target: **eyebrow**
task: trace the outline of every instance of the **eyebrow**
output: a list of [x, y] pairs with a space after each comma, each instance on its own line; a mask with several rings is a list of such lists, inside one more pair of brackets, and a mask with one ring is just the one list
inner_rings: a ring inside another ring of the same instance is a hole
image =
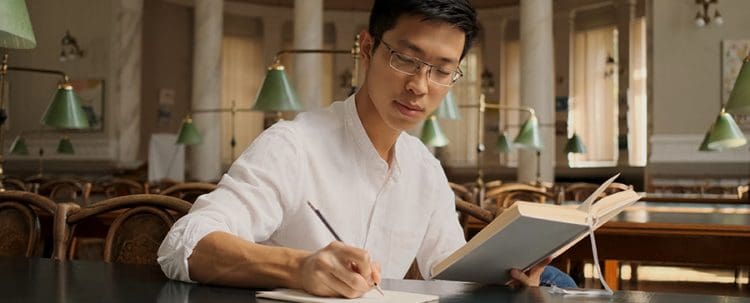
[[[404, 39], [399, 39], [396, 43], [401, 46], [403, 46], [419, 54], [420, 56], [425, 54], [424, 50], [416, 45]], [[440, 57], [437, 59], [443, 63], [453, 64], [457, 65], [457, 61], [453, 59], [445, 57]]]

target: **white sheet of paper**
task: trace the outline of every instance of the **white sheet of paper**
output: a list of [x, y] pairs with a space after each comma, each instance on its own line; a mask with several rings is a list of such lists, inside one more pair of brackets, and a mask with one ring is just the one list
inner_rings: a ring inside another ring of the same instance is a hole
[[368, 292], [361, 297], [355, 299], [335, 298], [319, 297], [311, 295], [299, 290], [285, 289], [278, 289], [271, 291], [260, 291], [256, 292], [256, 297], [292, 302], [319, 303], [351, 302], [353, 303], [360, 302], [364, 303], [387, 302], [412, 303], [419, 303], [436, 301], [440, 298], [438, 296], [405, 292], [384, 290], [385, 297], [374, 289]]

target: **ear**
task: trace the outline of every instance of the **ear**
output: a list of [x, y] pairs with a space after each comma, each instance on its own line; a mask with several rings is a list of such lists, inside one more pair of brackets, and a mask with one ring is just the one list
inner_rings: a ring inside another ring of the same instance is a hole
[[374, 39], [366, 29], [361, 31], [359, 35], [360, 55], [360, 59], [364, 70], [367, 70], [372, 59], [373, 51]]

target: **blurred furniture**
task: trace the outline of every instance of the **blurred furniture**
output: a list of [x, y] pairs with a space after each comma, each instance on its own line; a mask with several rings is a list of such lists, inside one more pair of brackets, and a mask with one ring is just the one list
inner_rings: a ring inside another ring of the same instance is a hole
[[[641, 262], [683, 266], [705, 266], [747, 269], [750, 263], [747, 253], [750, 249], [750, 206], [747, 202], [730, 204], [717, 204], [715, 199], [707, 201], [691, 203], [687, 200], [667, 202], [653, 202], [651, 198], [645, 197], [634, 205], [625, 209], [622, 213], [596, 231], [596, 240], [598, 248], [598, 255], [605, 267], [603, 274], [609, 285], [616, 289], [619, 282], [619, 261], [637, 264]], [[578, 263], [591, 260], [590, 240], [584, 239], [557, 259], [572, 266]], [[633, 269], [631, 281], [637, 280], [637, 270]], [[701, 198], [691, 198], [696, 202]]]
[[53, 216], [57, 210], [57, 204], [49, 199], [39, 195], [27, 192], [7, 190], [0, 192], [0, 256], [17, 256], [26, 257], [41, 256], [44, 243], [38, 214], [43, 213], [49, 216]]
[[127, 179], [115, 178], [116, 179], [109, 180], [102, 183], [101, 186], [104, 194], [107, 199], [122, 196], [132, 195], [139, 194], [146, 194], [145, 185], [132, 180]]
[[201, 195], [208, 193], [216, 189], [217, 185], [212, 183], [196, 182], [190, 182], [186, 183], [180, 183], [163, 190], [158, 194], [176, 197], [189, 202], [194, 203], [197, 198]]
[[517, 183], [512, 183], [503, 185], [488, 191], [485, 194], [483, 205], [496, 216], [509, 207], [518, 200], [530, 202], [546, 203], [550, 202], [555, 203], [557, 198], [554, 194], [547, 191], [546, 189], [530, 185]]
[[464, 201], [476, 204], [478, 204], [477, 200], [477, 188], [467, 188], [466, 186], [450, 182], [448, 182], [449, 186], [453, 191], [456, 197]]
[[149, 182], [145, 183], [144, 186], [146, 193], [153, 194], [159, 194], [164, 190], [168, 188], [181, 183], [181, 182], [176, 181], [171, 179], [163, 179], [159, 181]]
[[40, 195], [46, 196], [54, 201], [59, 203], [72, 202], [77, 203], [84, 206], [88, 204], [92, 185], [90, 182], [84, 182], [71, 178], [60, 178], [58, 179], [53, 179], [44, 183], [39, 186], [38, 191]]
[[87, 207], [81, 208], [74, 204], [67, 203], [58, 205], [63, 210], [58, 212], [60, 218], [56, 218], [55, 226], [56, 234], [60, 235], [56, 242], [55, 258], [62, 260], [72, 259], [76, 253], [75, 239], [76, 235], [76, 227], [86, 221], [93, 220], [101, 220], [112, 221], [107, 230], [104, 244], [103, 261], [113, 263], [140, 264], [156, 264], [157, 250], [169, 230], [176, 220], [189, 211], [191, 204], [178, 198], [162, 195], [140, 194], [112, 198], [97, 203]]
[[28, 191], [30, 189], [27, 183], [26, 183], [22, 180], [14, 178], [9, 178], [7, 177], [2, 180], [4, 190]]
[[[599, 188], [600, 184], [588, 183], [573, 183], [563, 188], [564, 194], [564, 199], [570, 201], [575, 201], [582, 202], [591, 195]], [[628, 185], [620, 183], [612, 182], [597, 199], [605, 196], [611, 194], [622, 191], [628, 190], [633, 188], [632, 185]]]

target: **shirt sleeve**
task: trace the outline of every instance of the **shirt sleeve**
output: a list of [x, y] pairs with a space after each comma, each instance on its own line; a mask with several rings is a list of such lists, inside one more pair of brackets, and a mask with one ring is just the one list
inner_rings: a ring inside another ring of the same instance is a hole
[[432, 269], [437, 263], [441, 261], [466, 243], [462, 229], [459, 223], [455, 208], [455, 196], [449, 185], [442, 168], [437, 164], [437, 168], [432, 170], [433, 174], [437, 178], [432, 183], [435, 188], [432, 192], [436, 193], [432, 201], [438, 201], [430, 216], [426, 234], [417, 256], [417, 260], [422, 276], [430, 280], [432, 276]]
[[261, 242], [267, 240], [280, 225], [291, 201], [299, 201], [296, 197], [299, 193], [299, 169], [304, 166], [299, 165], [302, 156], [291, 129], [284, 124], [292, 122], [281, 122], [263, 132], [243, 154], [234, 163], [220, 181], [217, 189], [198, 198], [189, 212], [174, 224], [159, 248], [157, 260], [166, 276], [172, 279], [193, 282], [189, 276], [188, 260], [198, 242], [209, 233], [219, 231], [230, 233], [251, 242]]

